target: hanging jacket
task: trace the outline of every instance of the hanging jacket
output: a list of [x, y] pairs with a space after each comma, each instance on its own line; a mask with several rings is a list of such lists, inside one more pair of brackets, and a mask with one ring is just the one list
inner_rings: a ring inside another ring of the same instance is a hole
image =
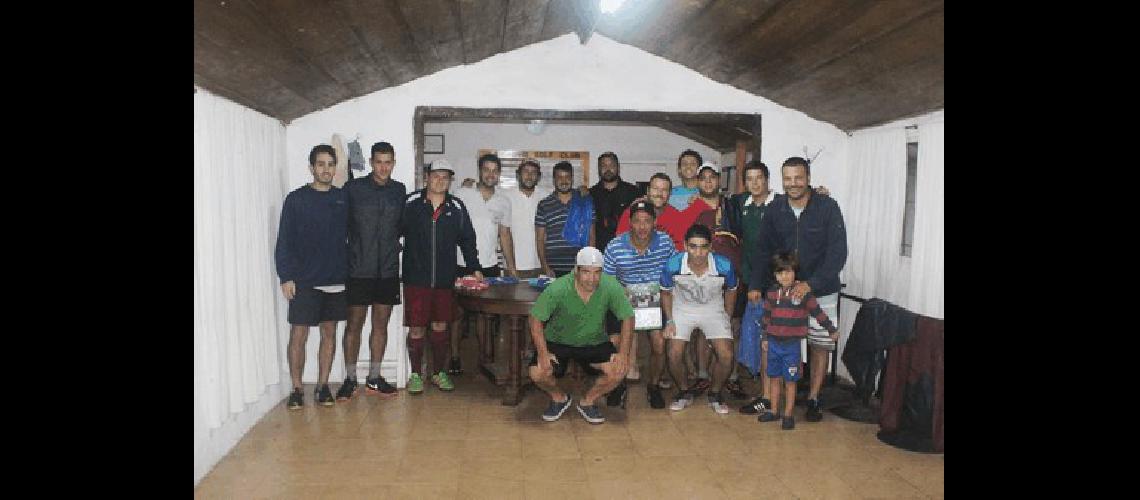
[[858, 312], [849, 337], [845, 345], [842, 359], [856, 386], [856, 394], [860, 397], [866, 396], [874, 392], [878, 375], [885, 365], [885, 350], [893, 346], [908, 342], [915, 337], [917, 314], [879, 298], [872, 298], [863, 303]]

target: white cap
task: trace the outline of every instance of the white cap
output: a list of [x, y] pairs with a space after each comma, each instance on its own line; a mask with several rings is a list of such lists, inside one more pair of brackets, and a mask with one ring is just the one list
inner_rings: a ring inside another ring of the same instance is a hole
[[587, 246], [579, 250], [576, 256], [576, 265], [581, 266], [595, 266], [599, 267], [603, 266], [603, 254], [596, 247]]
[[446, 171], [454, 175], [454, 171], [450, 163], [446, 159], [440, 158], [432, 162], [429, 169], [429, 173], [432, 172], [441, 170]]

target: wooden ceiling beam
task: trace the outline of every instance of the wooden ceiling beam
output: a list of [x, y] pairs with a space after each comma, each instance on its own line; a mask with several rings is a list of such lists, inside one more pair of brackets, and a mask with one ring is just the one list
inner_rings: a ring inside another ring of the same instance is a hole
[[503, 34], [507, 9], [507, 0], [459, 0], [459, 17], [464, 48], [465, 63], [469, 64], [479, 61], [496, 54], [502, 50]]
[[398, 7], [408, 24], [423, 66], [424, 73], [419, 76], [433, 73], [451, 67], [464, 64], [464, 46], [459, 22], [458, 3], [451, 0], [397, 0]]
[[509, 0], [504, 21], [503, 38], [501, 45], [501, 51], [510, 51], [539, 41], [542, 35], [551, 0]]

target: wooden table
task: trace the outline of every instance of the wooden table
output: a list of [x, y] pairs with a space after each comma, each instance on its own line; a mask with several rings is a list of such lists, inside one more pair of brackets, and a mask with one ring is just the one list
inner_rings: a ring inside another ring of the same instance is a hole
[[[481, 369], [495, 384], [506, 385], [502, 405], [516, 406], [521, 400], [522, 370], [522, 361], [523, 351], [526, 344], [523, 334], [531, 309], [541, 292], [524, 282], [516, 284], [493, 285], [482, 291], [456, 290], [456, 297], [460, 305], [467, 311], [477, 313], [476, 332], [480, 343], [479, 352], [479, 364]], [[500, 334], [505, 324], [509, 333], [508, 359], [505, 374], [501, 360], [496, 360], [488, 324], [491, 316], [497, 316], [501, 318], [499, 322]]]

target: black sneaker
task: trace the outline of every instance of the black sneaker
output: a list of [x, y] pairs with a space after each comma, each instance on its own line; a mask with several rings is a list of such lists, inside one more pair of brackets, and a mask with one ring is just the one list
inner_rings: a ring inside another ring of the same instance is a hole
[[739, 409], [740, 413], [752, 415], [753, 414], [759, 414], [771, 409], [772, 409], [772, 405], [768, 399], [761, 397], [756, 397], [750, 402]]
[[573, 398], [567, 395], [567, 399], [562, 402], [551, 401], [547, 408], [542, 415], [543, 420], [550, 422], [558, 420], [570, 405]]
[[664, 409], [666, 406], [665, 400], [659, 386], [655, 385], [647, 385], [647, 395], [650, 406], [654, 409]]
[[793, 430], [795, 426], [795, 421], [794, 416], [787, 416], [782, 418], [782, 430]]
[[627, 389], [626, 385], [623, 381], [609, 393], [606, 396], [606, 402], [608, 406], [613, 407], [618, 406], [625, 407]]
[[448, 370], [446, 371], [450, 374], [455, 375], [462, 374], [463, 372], [461, 365], [460, 358], [456, 357], [452, 357], [450, 361]]
[[358, 385], [357, 381], [347, 377], [338, 390], [335, 398], [339, 401], [350, 400], [356, 393]]
[[334, 399], [330, 389], [327, 384], [324, 384], [315, 390], [315, 398], [318, 404], [325, 406], [332, 406], [336, 403]]
[[391, 385], [381, 376], [377, 376], [375, 379], [370, 377], [366, 379], [365, 388], [366, 393], [369, 394], [378, 395], [383, 398], [394, 397], [397, 395], [397, 389]]
[[301, 389], [297, 388], [289, 395], [287, 405], [288, 410], [300, 410], [303, 406], [303, 394]]
[[729, 381], [725, 384], [724, 389], [728, 391], [730, 396], [736, 400], [741, 400], [748, 399], [747, 394], [743, 390], [743, 388], [739, 382], [740, 381]]
[[818, 399], [808, 399], [807, 405], [806, 420], [809, 422], [819, 422], [824, 418], [821, 409], [821, 405]]

